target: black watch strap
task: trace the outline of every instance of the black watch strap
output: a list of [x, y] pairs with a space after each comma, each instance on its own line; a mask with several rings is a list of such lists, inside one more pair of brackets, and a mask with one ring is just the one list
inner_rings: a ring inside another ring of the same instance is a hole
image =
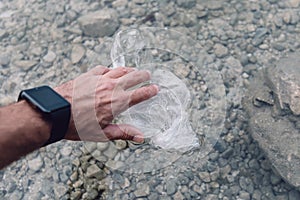
[[71, 107], [70, 103], [54, 90], [48, 86], [41, 86], [38, 87], [21, 91], [19, 95], [18, 101], [23, 99], [29, 102], [39, 109], [39, 111], [43, 113], [43, 115], [47, 120], [51, 121], [52, 125], [50, 138], [48, 140], [43, 146], [50, 144], [63, 139], [68, 129], [70, 121], [71, 115]]
[[70, 108], [64, 108], [59, 110], [58, 110], [50, 114], [50, 116], [52, 124], [51, 134], [49, 139], [48, 140], [44, 145], [45, 146], [49, 144], [53, 143], [62, 139], [63, 139], [68, 129], [69, 125], [70, 118], [71, 112]]

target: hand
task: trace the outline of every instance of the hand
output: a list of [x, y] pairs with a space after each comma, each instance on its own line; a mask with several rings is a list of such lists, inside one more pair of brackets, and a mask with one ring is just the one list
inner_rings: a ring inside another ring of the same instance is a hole
[[150, 74], [146, 71], [139, 71], [132, 68], [122, 67], [114, 69], [109, 69], [105, 67], [99, 66], [60, 86], [54, 89], [71, 103], [72, 114], [68, 131], [64, 139], [75, 140], [95, 141], [98, 142], [118, 139], [131, 140], [138, 142], [143, 142], [143, 134], [138, 130], [130, 125], [122, 124], [111, 124], [112, 120], [119, 114], [124, 111], [129, 107], [155, 96], [158, 92], [158, 87], [155, 85], [151, 85], [132, 90], [127, 90], [143, 82], [150, 80]]

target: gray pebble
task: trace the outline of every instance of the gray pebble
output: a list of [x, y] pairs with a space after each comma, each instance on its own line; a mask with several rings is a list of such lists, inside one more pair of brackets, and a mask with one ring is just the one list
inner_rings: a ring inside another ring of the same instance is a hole
[[61, 199], [66, 194], [68, 190], [68, 187], [65, 185], [61, 183], [57, 184], [55, 184], [53, 185], [53, 189], [55, 196], [57, 199]]
[[94, 177], [100, 179], [104, 177], [104, 173], [103, 170], [99, 168], [96, 164], [91, 164], [93, 165], [88, 166], [86, 173], [86, 177], [90, 178]]
[[215, 53], [218, 58], [222, 58], [228, 55], [228, 50], [224, 45], [220, 44], [216, 44], [214, 47], [214, 49]]
[[210, 174], [207, 172], [200, 172], [199, 175], [200, 179], [204, 182], [207, 183], [211, 181]]
[[16, 61], [15, 60], [14, 65], [20, 68], [24, 71], [28, 71], [29, 70], [36, 65], [37, 65], [38, 62], [37, 61], [29, 60], [18, 60], [20, 61]]
[[254, 189], [253, 183], [251, 179], [243, 176], [242, 175], [239, 179], [239, 183], [241, 188], [246, 191], [250, 193], [253, 193]]
[[196, 5], [196, 0], [176, 0], [176, 2], [178, 6], [183, 7], [189, 9], [190, 9]]
[[258, 45], [262, 44], [265, 39], [268, 32], [268, 29], [264, 28], [258, 28], [256, 31], [255, 35], [252, 41], [252, 43], [254, 46], [258, 46]]
[[94, 37], [100, 37], [109, 36], [113, 35], [118, 28], [120, 24], [119, 25], [118, 15], [116, 11], [112, 9], [102, 9], [102, 10], [95, 12], [86, 14], [78, 19], [79, 24], [85, 35], [86, 35]]
[[136, 187], [138, 188], [134, 191], [134, 195], [137, 197], [145, 197], [149, 195], [150, 193], [150, 188], [148, 184], [143, 182], [139, 182], [139, 184], [138, 182]]
[[43, 161], [39, 155], [38, 157], [37, 157], [33, 159], [28, 161], [28, 165], [29, 169], [35, 172], [39, 171], [43, 165], [44, 164]]
[[45, 56], [43, 57], [44, 61], [48, 62], [49, 63], [55, 62], [53, 61], [56, 59], [56, 55], [53, 51], [49, 50]]
[[85, 51], [85, 48], [81, 45], [74, 45], [72, 49], [71, 56], [71, 60], [72, 64], [75, 64], [81, 61], [82, 58], [84, 57], [86, 49]]
[[172, 195], [176, 193], [177, 189], [177, 185], [176, 184], [175, 179], [171, 179], [167, 181], [166, 186], [166, 191], [168, 195]]

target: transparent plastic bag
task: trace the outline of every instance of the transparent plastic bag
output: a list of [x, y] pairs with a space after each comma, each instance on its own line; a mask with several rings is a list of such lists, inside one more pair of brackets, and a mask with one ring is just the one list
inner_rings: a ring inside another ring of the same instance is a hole
[[138, 104], [130, 108], [118, 117], [118, 121], [124, 123], [133, 125], [144, 133], [145, 137], [150, 139], [150, 142], [155, 146], [168, 150], [172, 150], [187, 151], [200, 146], [196, 134], [193, 130], [189, 120], [189, 115], [186, 111], [191, 101], [191, 96], [189, 91], [184, 82], [166, 68], [157, 68], [157, 66], [150, 56], [147, 55], [143, 49], [146, 45], [147, 41], [139, 31], [133, 28], [132, 30], [119, 32], [116, 37], [111, 50], [111, 57], [114, 69], [116, 67], [130, 65], [134, 64], [137, 68], [150, 70], [152, 73], [151, 83], [157, 84], [160, 88], [158, 95], [148, 100]]

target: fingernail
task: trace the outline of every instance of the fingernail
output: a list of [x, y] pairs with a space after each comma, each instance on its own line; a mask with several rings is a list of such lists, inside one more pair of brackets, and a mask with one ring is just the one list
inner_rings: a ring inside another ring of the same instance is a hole
[[134, 136], [133, 141], [141, 144], [144, 143], [144, 138], [136, 136]]
[[157, 92], [157, 94], [160, 90], [160, 89], [158, 85], [153, 85]]

